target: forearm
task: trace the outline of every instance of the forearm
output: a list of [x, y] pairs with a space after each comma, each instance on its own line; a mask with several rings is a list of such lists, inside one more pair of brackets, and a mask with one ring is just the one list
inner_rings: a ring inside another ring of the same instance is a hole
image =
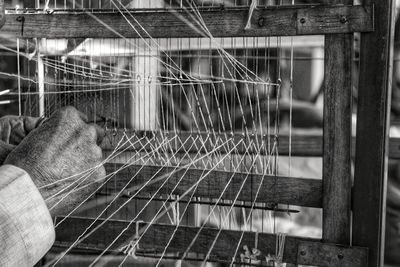
[[5, 165], [0, 167], [0, 266], [33, 266], [51, 247], [54, 241], [55, 235], [52, 219], [45, 203], [40, 193], [27, 173], [21, 169], [11, 165]]

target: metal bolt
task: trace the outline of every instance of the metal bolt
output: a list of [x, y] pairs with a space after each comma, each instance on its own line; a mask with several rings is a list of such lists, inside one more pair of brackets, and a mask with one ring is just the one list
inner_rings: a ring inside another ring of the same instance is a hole
[[302, 250], [301, 252], [300, 250], [300, 255], [303, 256], [307, 255], [306, 254], [306, 251]]
[[307, 21], [306, 20], [305, 18], [301, 18], [300, 21], [301, 24], [303, 24]]
[[338, 259], [341, 260], [344, 258], [344, 255], [341, 253], [337, 255]]
[[343, 23], [343, 24], [348, 22], [348, 20], [346, 16], [341, 16], [340, 18], [340, 22]]
[[260, 19], [259, 17], [258, 24], [261, 28], [262, 27], [264, 26], [265, 19], [262, 17]]

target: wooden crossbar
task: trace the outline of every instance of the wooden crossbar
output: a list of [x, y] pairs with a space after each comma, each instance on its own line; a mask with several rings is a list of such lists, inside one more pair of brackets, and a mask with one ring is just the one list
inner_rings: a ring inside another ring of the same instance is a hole
[[[204, 152], [209, 151], [217, 144], [227, 143], [227, 147], [232, 147], [232, 144], [236, 144], [241, 140], [245, 141], [242, 145], [238, 145], [236, 149], [231, 152], [235, 154], [242, 154], [246, 153], [251, 154], [257, 153], [263, 155], [267, 154], [268, 140], [272, 145], [276, 139], [278, 146], [279, 155], [289, 155], [289, 147], [291, 147], [291, 155], [299, 157], [321, 157], [323, 154], [322, 150], [323, 142], [322, 136], [317, 134], [293, 135], [290, 143], [288, 135], [280, 135], [278, 139], [274, 136], [258, 135], [253, 135], [245, 136], [242, 134], [218, 133], [214, 134], [202, 132], [198, 133], [180, 132], [174, 142], [169, 143], [169, 147], [173, 152], [177, 151], [183, 153], [196, 153], [200, 151]], [[105, 151], [113, 150], [116, 144], [115, 140], [118, 141], [124, 137], [122, 131], [115, 133], [108, 133], [102, 145]], [[389, 158], [394, 159], [400, 159], [400, 138], [390, 138], [389, 145]], [[129, 136], [136, 135], [139, 137], [147, 136], [150, 138], [163, 138], [161, 137], [173, 138], [173, 134], [157, 132], [151, 132], [138, 131], [126, 133]], [[143, 146], [144, 142], [136, 144], [133, 146], [129, 143], [120, 147], [126, 151], [136, 151], [140, 149], [144, 151], [151, 151], [156, 143], [155, 140], [153, 146], [147, 144]], [[354, 137], [352, 143], [353, 153], [355, 150], [355, 138]], [[258, 151], [257, 141], [259, 145], [263, 144], [262, 149]], [[254, 145], [249, 146], [250, 142]], [[222, 152], [221, 148], [218, 152]]]
[[[308, 207], [313, 207], [318, 208], [322, 207], [322, 184], [321, 180], [290, 177], [240, 173], [241, 172], [209, 171], [205, 170], [169, 167], [132, 165], [119, 171], [115, 174], [115, 179], [111, 179], [108, 186], [106, 185], [102, 191], [110, 194], [119, 192], [124, 189], [128, 182], [132, 180], [124, 191], [125, 195], [131, 195], [137, 191], [144, 184], [151, 179], [150, 183], [140, 191], [143, 193], [155, 194], [165, 180], [166, 182], [156, 194], [161, 195], [171, 194], [176, 195], [181, 195], [202, 179], [194, 193], [194, 197], [202, 197], [214, 199], [218, 199], [221, 195], [225, 186], [230, 182], [225, 192], [222, 196], [222, 200], [235, 200], [238, 193], [237, 201], [245, 201], [261, 203], [286, 204]], [[120, 170], [121, 164], [106, 164], [107, 173], [111, 173], [116, 170]], [[255, 195], [259, 187], [261, 188], [256, 200]], [[174, 191], [173, 189], [180, 179], [178, 186]], [[193, 193], [190, 191], [189, 196]]]
[[[367, 266], [367, 257], [368, 249], [360, 247], [346, 247], [328, 243], [322, 243], [320, 239], [286, 236], [283, 261], [288, 263], [325, 266], [342, 266], [363, 267]], [[210, 261], [229, 262], [236, 253], [236, 262], [240, 262], [240, 255], [243, 251], [243, 246], [247, 246], [251, 249], [256, 247], [261, 251], [260, 260], [264, 260], [268, 254], [275, 255], [276, 251], [276, 241], [277, 235], [272, 234], [233, 230], [221, 230], [210, 256]], [[200, 227], [179, 226], [170, 244], [167, 249], [167, 253], [178, 253], [178, 257], [184, 253], [198, 232], [200, 233], [191, 247], [189, 252], [206, 255], [219, 230], [214, 228], [204, 228], [200, 231]], [[88, 249], [94, 252], [100, 252], [115, 239], [116, 235], [128, 226], [129, 221], [109, 220], [80, 244], [75, 249]], [[176, 228], [176, 225], [152, 224], [147, 231], [143, 234], [139, 243], [140, 247], [138, 254], [148, 251], [153, 256], [163, 251]], [[56, 228], [56, 246], [68, 247], [87, 229], [91, 230], [100, 225], [104, 221], [98, 220], [89, 228], [94, 219], [70, 217]], [[136, 234], [136, 224], [134, 221], [114, 244], [109, 252], [117, 251], [122, 246], [128, 243]], [[148, 224], [139, 222], [139, 229], [144, 229]]]
[[[202, 17], [213, 37], [231, 37], [284, 36], [307, 35], [316, 35], [334, 33], [368, 32], [373, 30], [373, 6], [356, 6], [329, 5], [325, 6], [292, 6], [259, 8], [254, 11], [251, 21], [251, 29], [244, 30], [248, 15], [248, 8], [201, 8]], [[86, 11], [78, 11], [70, 12], [56, 11], [50, 14], [36, 10], [24, 10], [6, 14], [6, 22], [1, 32], [17, 37], [34, 38], [110, 38], [121, 37], [108, 29], [105, 25], [112, 25], [112, 28], [122, 36], [128, 38], [149, 37], [140, 27], [136, 27], [137, 33], [119, 12], [94, 11], [90, 10], [91, 14]], [[207, 36], [202, 30], [196, 31], [190, 25], [199, 26], [193, 19], [190, 11], [166, 9], [164, 11], [154, 10], [132, 10], [123, 14], [135, 26], [141, 25], [152, 38], [197, 37]], [[134, 12], [134, 20], [128, 13]]]

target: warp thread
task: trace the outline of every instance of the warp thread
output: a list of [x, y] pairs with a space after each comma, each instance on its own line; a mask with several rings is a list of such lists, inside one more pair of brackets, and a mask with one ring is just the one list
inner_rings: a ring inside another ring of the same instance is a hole
[[252, 0], [249, 10], [248, 17], [246, 25], [244, 29], [247, 30], [251, 28], [251, 19], [253, 15], [253, 13], [257, 5], [257, 1], [259, 0]]
[[271, 256], [269, 253], [265, 258], [267, 263], [267, 266], [276, 266], [275, 263], [277, 263], [279, 267], [280, 266], [281, 266], [283, 258], [284, 251], [285, 245], [286, 233], [277, 233], [276, 240], [276, 246], [275, 255]]
[[240, 254], [241, 262], [243, 263], [256, 264], [254, 265], [261, 264], [261, 260], [257, 258], [261, 255], [261, 251], [258, 248], [258, 240], [259, 232], [256, 232], [255, 235], [255, 241], [254, 248], [250, 251], [247, 245], [246, 244], [243, 248], [245, 252]]
[[145, 222], [141, 220], [135, 222], [135, 235], [134, 239], [129, 242], [130, 243], [120, 249], [123, 253], [128, 255], [135, 259], [137, 259], [136, 253], [137, 249], [141, 249], [139, 247], [139, 242], [138, 242], [140, 238], [139, 233], [139, 224]]

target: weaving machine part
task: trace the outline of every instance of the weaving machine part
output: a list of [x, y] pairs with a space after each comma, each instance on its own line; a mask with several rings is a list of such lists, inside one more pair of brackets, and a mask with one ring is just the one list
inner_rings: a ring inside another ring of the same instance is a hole
[[[323, 124], [324, 40], [322, 36], [292, 36], [286, 33], [276, 36], [248, 36], [256, 25], [267, 28], [265, 18], [257, 18], [261, 9], [288, 10], [318, 5], [321, 1], [267, 0], [87, 0], [38, 0], [34, 7], [7, 11], [12, 15], [27, 14], [86, 16], [117, 37], [36, 38], [18, 37], [16, 53], [22, 63], [16, 75], [19, 87], [7, 94], [18, 97], [20, 114], [47, 117], [62, 107], [74, 106], [107, 131], [102, 146], [107, 176], [95, 182], [96, 188], [74, 211], [56, 218], [55, 226], [58, 237], [46, 267], [67, 263], [72, 255], [87, 254], [90, 261], [89, 266], [122, 266], [143, 261], [159, 266], [170, 263], [206, 266], [281, 266], [297, 263], [302, 256], [298, 247], [321, 238], [323, 192], [321, 159], [311, 164], [294, 156], [316, 156], [320, 151], [302, 152], [300, 148], [310, 144], [305, 138], [297, 138], [296, 134], [306, 132], [310, 138], [321, 137]], [[215, 36], [203, 14], [227, 9], [244, 11], [248, 17], [241, 19], [243, 36]], [[172, 25], [164, 37], [152, 36], [152, 22], [142, 25], [141, 13], [155, 18], [165, 16], [184, 23], [194, 35], [176, 37]], [[69, 198], [70, 194], [86, 188], [85, 180], [94, 172], [95, 168], [85, 171], [79, 181], [45, 200], [58, 199], [50, 210]], [[117, 16], [132, 33], [127, 38], [121, 31], [121, 27], [102, 19], [102, 15]], [[315, 222], [309, 227], [301, 224], [302, 219]], [[21, 24], [21, 32], [26, 34], [26, 24]], [[295, 145], [301, 147], [294, 152]]]
[[[90, 240], [109, 220], [122, 219], [128, 225], [103, 245], [103, 250], [91, 266], [105, 253], [126, 253], [121, 265], [131, 256], [140, 255], [158, 257], [157, 265], [165, 258], [196, 259], [205, 262], [211, 258], [218, 261], [236, 262], [240, 255], [242, 235], [238, 241], [232, 260], [215, 257], [212, 253], [217, 240], [223, 229], [244, 229], [248, 231], [274, 231], [275, 212], [298, 212], [273, 201], [256, 203], [267, 174], [271, 188], [269, 194], [275, 195], [274, 185], [278, 171], [279, 158], [280, 102], [284, 92], [288, 105], [291, 100], [293, 72], [293, 39], [285, 38], [289, 49], [289, 61], [281, 59], [283, 51], [281, 38], [158, 38], [143, 36], [139, 39], [109, 39], [25, 40], [30, 59], [40, 65], [35, 75], [27, 73], [28, 90], [19, 93], [26, 97], [24, 109], [27, 113], [48, 116], [61, 107], [71, 105], [88, 115], [91, 121], [101, 122], [108, 132], [104, 142], [105, 160], [108, 175], [95, 194], [74, 213], [68, 214], [56, 223], [56, 229], [68, 223], [71, 216], [95, 218], [71, 245], [51, 263], [56, 265], [72, 248], [93, 245]], [[192, 2], [168, 3], [161, 1], [151, 1], [145, 4], [140, 1], [97, 3], [56, 3], [44, 2], [44, 10], [76, 8], [103, 8], [124, 12], [131, 8], [184, 8], [194, 12], [198, 23], [193, 30], [208, 32], [197, 8], [202, 5], [219, 5], [248, 6], [244, 1], [220, 3]], [[140, 240], [154, 223], [177, 225], [163, 249], [149, 248], [141, 250]], [[190, 224], [199, 228], [191, 243], [180, 253], [168, 251], [180, 227]], [[215, 238], [211, 238], [207, 254], [190, 252], [204, 228], [220, 228]], [[120, 237], [132, 227], [141, 232], [128, 239]], [[262, 222], [258, 227], [252, 223], [254, 215]], [[80, 184], [68, 189], [64, 192], [79, 190]], [[212, 184], [222, 175], [226, 176], [225, 180]], [[139, 227], [138, 221], [148, 221], [146, 226]], [[219, 188], [212, 193], [207, 193], [213, 186]], [[143, 28], [140, 24], [131, 27]], [[101, 220], [101, 224], [94, 227]]]

